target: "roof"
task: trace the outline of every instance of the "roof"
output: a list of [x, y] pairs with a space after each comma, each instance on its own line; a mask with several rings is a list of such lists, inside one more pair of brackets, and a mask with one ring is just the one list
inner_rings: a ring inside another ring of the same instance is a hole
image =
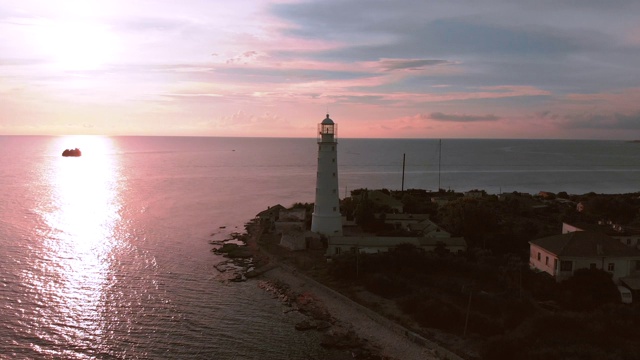
[[448, 247], [457, 246], [466, 247], [467, 245], [466, 241], [463, 237], [447, 238], [420, 237], [419, 242], [421, 246], [436, 246], [440, 243]]
[[412, 230], [416, 231], [420, 231], [424, 234], [431, 237], [449, 237], [450, 235], [449, 233], [433, 222], [427, 219], [414, 224], [410, 224], [408, 227]]
[[[399, 200], [378, 190], [369, 190], [366, 194], [369, 200], [379, 204], [386, 205], [392, 208], [403, 208], [403, 203]], [[361, 196], [365, 195], [364, 191]]]
[[306, 217], [306, 210], [303, 208], [299, 208], [287, 209], [281, 208], [279, 214], [279, 221], [304, 221]]
[[414, 221], [418, 222], [429, 219], [429, 214], [412, 214], [408, 213], [396, 214], [389, 213], [391, 214], [386, 214], [386, 220], [389, 221], [393, 220], [394, 221]]
[[443, 238], [443, 239], [423, 237], [389, 237], [367, 236], [334, 236], [330, 238], [330, 245], [343, 246], [376, 247], [393, 247], [402, 244], [412, 244], [418, 246], [437, 246], [440, 242], [447, 247], [452, 246], [461, 246], [466, 247], [466, 243], [465, 239], [461, 237], [455, 238]]
[[585, 257], [640, 257], [640, 250], [624, 245], [617, 240], [601, 233], [589, 231], [579, 231], [537, 239], [529, 242], [531, 244], [540, 247], [558, 256]]
[[327, 114], [325, 119], [320, 123], [323, 125], [330, 125], [334, 124], [333, 120], [329, 118], [329, 114]]
[[582, 230], [585, 230], [603, 233], [612, 236], [631, 236], [640, 235], [640, 229], [629, 227], [623, 227], [619, 225], [613, 224], [593, 224], [582, 222], [573, 223], [565, 222], [566, 224]]
[[626, 285], [631, 289], [635, 291], [636, 291], [640, 290], [640, 278], [636, 277], [623, 277], [625, 278], [620, 278], [620, 281]]

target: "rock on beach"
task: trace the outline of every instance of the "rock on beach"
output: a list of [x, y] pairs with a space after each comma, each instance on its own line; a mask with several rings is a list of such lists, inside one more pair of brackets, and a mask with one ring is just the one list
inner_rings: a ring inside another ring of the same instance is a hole
[[263, 275], [265, 280], [259, 281], [258, 286], [265, 290], [270, 292], [287, 306], [308, 316], [308, 318], [295, 326], [302, 331], [324, 331], [320, 346], [329, 348], [340, 349], [350, 353], [353, 358], [361, 359], [414, 360], [435, 360], [440, 359], [433, 350], [413, 342], [403, 334], [382, 325], [371, 318], [369, 313], [361, 309], [361, 306], [344, 297], [338, 296], [331, 290], [320, 284], [310, 281], [298, 273], [294, 274], [280, 267], [276, 267]]

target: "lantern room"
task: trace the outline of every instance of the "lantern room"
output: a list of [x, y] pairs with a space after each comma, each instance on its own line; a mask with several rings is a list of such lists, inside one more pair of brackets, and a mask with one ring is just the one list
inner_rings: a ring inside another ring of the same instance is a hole
[[318, 126], [318, 143], [325, 143], [327, 142], [332, 143], [337, 142], [337, 124], [334, 123], [332, 119], [331, 120], [328, 113], [326, 117]]

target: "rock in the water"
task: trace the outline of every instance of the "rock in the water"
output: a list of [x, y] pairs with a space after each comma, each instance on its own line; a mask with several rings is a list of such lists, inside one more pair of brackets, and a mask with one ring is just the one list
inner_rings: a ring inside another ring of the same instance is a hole
[[65, 149], [62, 154], [63, 157], [78, 157], [82, 155], [82, 152], [77, 148], [73, 149]]
[[224, 254], [230, 258], [248, 258], [252, 257], [251, 250], [245, 246], [241, 246], [236, 244], [229, 243], [225, 243], [223, 246], [218, 249], [214, 249], [214, 252], [218, 254]]

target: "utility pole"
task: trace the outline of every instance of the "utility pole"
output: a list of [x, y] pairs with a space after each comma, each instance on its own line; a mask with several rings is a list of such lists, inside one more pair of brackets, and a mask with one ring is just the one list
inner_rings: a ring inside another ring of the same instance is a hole
[[402, 173], [402, 177], [401, 192], [404, 192], [404, 188], [405, 172], [405, 165], [406, 153], [403, 153], [403, 160]]
[[472, 299], [473, 285], [469, 286], [469, 297], [467, 309], [466, 313], [465, 322], [463, 333], [463, 338], [466, 337], [467, 327], [468, 327], [468, 323], [470, 312], [471, 301]]
[[439, 139], [439, 148], [438, 155], [439, 153], [438, 170], [438, 192], [440, 191], [441, 187], [441, 139]]
[[356, 244], [356, 278], [359, 279], [359, 246], [360, 245]]

